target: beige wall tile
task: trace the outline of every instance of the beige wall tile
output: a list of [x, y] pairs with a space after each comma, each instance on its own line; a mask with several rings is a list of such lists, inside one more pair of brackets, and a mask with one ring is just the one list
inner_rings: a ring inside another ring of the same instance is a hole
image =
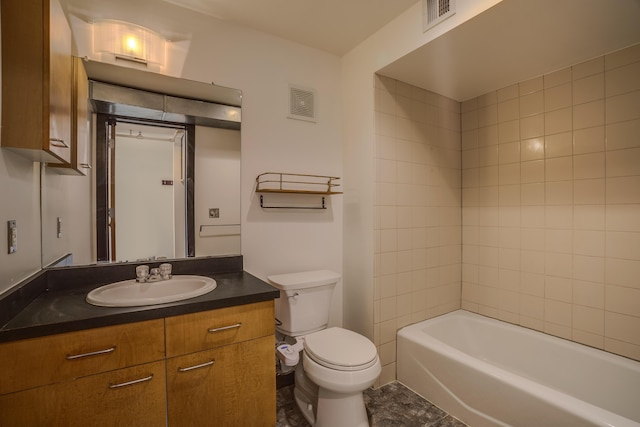
[[545, 203], [548, 205], [565, 205], [573, 203], [573, 181], [556, 181], [554, 182], [545, 182]]
[[498, 90], [497, 93], [497, 99], [498, 103], [515, 98], [519, 96], [519, 84], [514, 84]]
[[563, 132], [567, 132], [572, 130], [572, 108], [562, 108], [564, 109], [555, 110], [544, 114], [544, 121], [545, 135], [550, 135], [559, 133]]
[[571, 326], [572, 318], [572, 304], [565, 302], [545, 299], [545, 316], [544, 318], [545, 322], [553, 323], [554, 324], [569, 327]]
[[605, 153], [602, 152], [587, 154], [573, 156], [573, 175], [574, 179], [588, 179], [601, 178], [605, 177]]
[[606, 258], [606, 284], [630, 287], [636, 289], [640, 289], [640, 260], [619, 259], [611, 258]]
[[478, 127], [485, 127], [491, 125], [497, 124], [498, 120], [498, 109], [496, 103], [488, 106], [482, 107], [477, 110], [478, 120]]
[[555, 277], [547, 276], [545, 279], [545, 299], [548, 299], [570, 303], [572, 300], [572, 291], [573, 283], [572, 279]]
[[605, 314], [605, 336], [608, 338], [640, 346], [640, 334], [637, 333], [640, 331], [640, 317], [631, 316], [606, 311]]
[[532, 160], [543, 159], [545, 154], [545, 141], [544, 137], [538, 137], [536, 138], [521, 140], [520, 145], [521, 143], [521, 161], [527, 161]]
[[578, 230], [574, 230], [573, 235], [573, 245], [574, 253], [580, 255], [584, 255], [598, 257], [604, 257], [605, 237], [605, 231]]
[[584, 180], [574, 180], [574, 204], [579, 205], [586, 205], [605, 204], [605, 179], [586, 179]]
[[543, 90], [538, 92], [533, 92], [519, 98], [519, 110], [521, 118], [540, 114], [544, 113], [544, 94]]
[[631, 149], [607, 151], [606, 158], [606, 169], [607, 177], [629, 176], [636, 175], [640, 175], [640, 148], [629, 148]]
[[622, 204], [618, 205], [608, 205], [606, 208], [606, 229], [610, 231], [625, 231], [640, 232], [640, 204]]
[[535, 115], [524, 117], [520, 119], [520, 138], [524, 140], [539, 137], [545, 136], [545, 114], [538, 114]]
[[514, 98], [499, 103], [497, 110], [497, 117], [500, 122], [504, 122], [516, 120], [520, 118], [520, 110], [519, 112], [520, 104], [520, 98]]
[[620, 341], [605, 337], [605, 341], [604, 348], [607, 351], [622, 355], [636, 360], [640, 360], [640, 345], [636, 345]]
[[533, 161], [525, 161], [520, 164], [521, 166], [520, 170], [521, 174], [520, 181], [521, 179], [521, 183], [527, 183], [544, 182], [545, 178], [545, 160], [535, 160]]
[[606, 92], [607, 96], [614, 96], [634, 91], [640, 90], [640, 61], [631, 63], [615, 69], [610, 70], [606, 75]]
[[624, 122], [616, 123], [607, 125], [606, 130], [606, 142], [607, 150], [615, 150], [640, 147], [640, 138], [637, 137], [640, 135], [640, 120], [632, 120]]
[[574, 145], [573, 150], [573, 154], [581, 154], [604, 151], [605, 149], [605, 126], [598, 126], [573, 131], [573, 141]]
[[572, 324], [573, 328], [578, 330], [592, 333], [600, 336], [604, 335], [604, 310], [577, 305], [573, 305], [573, 315]]
[[627, 177], [614, 177], [606, 179], [606, 201], [608, 204], [623, 203], [631, 203], [636, 204], [640, 203], [640, 191], [637, 190], [640, 188], [640, 176], [629, 176]]
[[605, 309], [608, 311], [633, 316], [637, 316], [640, 311], [640, 289], [610, 285], [606, 285]]
[[577, 342], [586, 345], [590, 346], [595, 348], [604, 349], [604, 338], [602, 335], [594, 334], [589, 332], [583, 331], [576, 329], [572, 329], [572, 339]]
[[599, 100], [573, 106], [573, 129], [582, 129], [596, 126], [600, 126], [604, 124], [604, 107], [605, 105], [604, 100]]
[[640, 91], [635, 91], [620, 95], [606, 98], [605, 111], [606, 123], [608, 124], [620, 122], [622, 121], [633, 120], [640, 118]]
[[545, 160], [545, 181], [564, 181], [573, 179], [573, 159], [570, 155], [566, 157], [553, 158]]
[[605, 230], [605, 205], [574, 205], [573, 210], [573, 225], [575, 230]]
[[616, 258], [634, 260], [640, 260], [640, 233], [632, 232], [606, 232], [606, 256], [610, 258]]
[[498, 144], [498, 129], [497, 125], [485, 126], [487, 127], [478, 128], [478, 147], [484, 147]]
[[588, 307], [600, 309], [604, 309], [605, 295], [605, 287], [603, 283], [592, 282], [579, 280], [574, 280], [573, 285], [573, 304]]
[[571, 81], [563, 84], [549, 88], [544, 90], [544, 104], [546, 112], [568, 107], [572, 105], [572, 86]]
[[498, 139], [499, 143], [504, 143], [508, 142], [517, 141], [520, 139], [520, 120], [512, 120], [505, 122], [498, 122]]
[[[575, 105], [589, 102], [601, 99], [603, 99], [605, 95], [604, 73], [600, 73], [588, 77], [573, 81], [573, 104]], [[607, 90], [607, 95], [611, 95]]]
[[545, 138], [545, 157], [548, 158], [568, 156], [572, 155], [573, 149], [572, 132], [564, 132], [558, 134], [550, 135]]

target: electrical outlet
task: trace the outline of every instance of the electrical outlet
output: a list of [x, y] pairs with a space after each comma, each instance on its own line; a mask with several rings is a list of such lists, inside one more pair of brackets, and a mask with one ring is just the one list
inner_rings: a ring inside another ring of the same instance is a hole
[[209, 211], [209, 218], [219, 218], [219, 208], [210, 208]]
[[8, 228], [8, 254], [12, 254], [17, 252], [17, 225], [16, 220], [10, 220], [7, 222]]

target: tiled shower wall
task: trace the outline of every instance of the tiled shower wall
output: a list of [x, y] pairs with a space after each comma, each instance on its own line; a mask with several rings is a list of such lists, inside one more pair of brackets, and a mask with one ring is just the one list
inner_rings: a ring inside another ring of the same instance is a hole
[[384, 367], [378, 383], [383, 384], [395, 380], [396, 332], [400, 327], [457, 309], [461, 301], [461, 164], [460, 141], [460, 103], [421, 89], [386, 77], [375, 76], [376, 189], [375, 202], [374, 340]]
[[640, 44], [630, 48], [502, 89], [465, 102], [461, 105], [463, 231], [462, 308], [640, 360]]

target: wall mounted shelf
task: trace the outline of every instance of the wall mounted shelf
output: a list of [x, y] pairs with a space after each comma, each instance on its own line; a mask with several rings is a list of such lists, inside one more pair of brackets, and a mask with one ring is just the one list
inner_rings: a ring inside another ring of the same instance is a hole
[[266, 172], [257, 176], [255, 189], [256, 193], [318, 195], [322, 196], [320, 205], [311, 206], [298, 204], [290, 205], [267, 205], [264, 199], [264, 195], [260, 194], [260, 206], [265, 209], [326, 209], [326, 195], [342, 194], [342, 192], [335, 190], [341, 185], [335, 181], [340, 179], [339, 177], [319, 175], [298, 174], [275, 172]]

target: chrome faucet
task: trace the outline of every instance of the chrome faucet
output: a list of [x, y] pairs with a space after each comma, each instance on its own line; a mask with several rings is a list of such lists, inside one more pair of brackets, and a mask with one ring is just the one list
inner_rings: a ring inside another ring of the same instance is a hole
[[141, 265], [136, 268], [136, 282], [143, 283], [163, 280], [167, 280], [171, 279], [172, 275], [172, 268], [171, 264], [163, 263], [158, 267], [149, 269], [149, 267], [145, 265]]

